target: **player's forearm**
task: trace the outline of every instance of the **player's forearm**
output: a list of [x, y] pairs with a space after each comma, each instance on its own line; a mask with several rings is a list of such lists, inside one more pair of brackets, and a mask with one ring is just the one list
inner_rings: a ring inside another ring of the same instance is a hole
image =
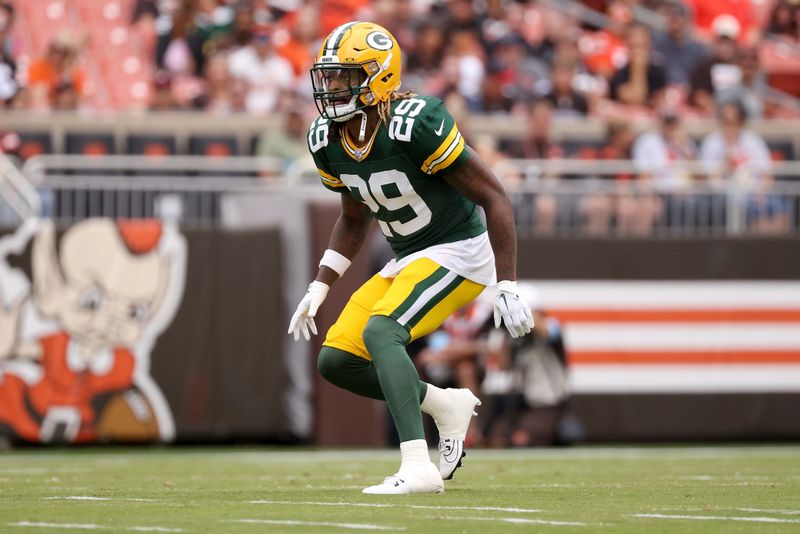
[[499, 194], [489, 203], [483, 206], [486, 215], [489, 238], [495, 255], [496, 270], [498, 280], [516, 280], [516, 264], [517, 246], [516, 233], [511, 202], [505, 194]]
[[[356, 220], [349, 218], [342, 214], [334, 225], [329, 241], [328, 248], [335, 251], [350, 260], [354, 257], [361, 248], [366, 239], [369, 226], [369, 220]], [[340, 275], [331, 268], [323, 265], [320, 267], [315, 280], [331, 285]]]

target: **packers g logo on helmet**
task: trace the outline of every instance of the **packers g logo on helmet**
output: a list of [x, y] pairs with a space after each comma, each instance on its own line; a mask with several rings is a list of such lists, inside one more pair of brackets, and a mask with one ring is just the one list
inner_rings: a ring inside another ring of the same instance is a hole
[[351, 118], [357, 111], [390, 99], [391, 95], [400, 85], [401, 63], [401, 51], [395, 39], [385, 28], [371, 22], [350, 22], [335, 28], [324, 41], [311, 71], [314, 100], [321, 115], [335, 121], [345, 121]]

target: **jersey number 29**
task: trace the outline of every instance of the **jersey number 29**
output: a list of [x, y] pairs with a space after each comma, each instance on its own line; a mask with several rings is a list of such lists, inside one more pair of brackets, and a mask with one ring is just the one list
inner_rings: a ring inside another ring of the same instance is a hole
[[[350, 190], [355, 192], [371, 210], [375, 214], [382, 232], [388, 237], [411, 235], [430, 223], [432, 216], [432, 212], [425, 202], [415, 191], [406, 174], [397, 170], [388, 170], [372, 173], [367, 182], [357, 175], [349, 174], [341, 174], [340, 178]], [[381, 220], [389, 218], [379, 214], [381, 207], [393, 214], [396, 218], [388, 220]], [[386, 192], [394, 193], [389, 197]]]
[[396, 107], [388, 128], [388, 134], [391, 139], [407, 142], [411, 142], [411, 134], [415, 118], [420, 112], [427, 102], [421, 99], [412, 98], [404, 100]]

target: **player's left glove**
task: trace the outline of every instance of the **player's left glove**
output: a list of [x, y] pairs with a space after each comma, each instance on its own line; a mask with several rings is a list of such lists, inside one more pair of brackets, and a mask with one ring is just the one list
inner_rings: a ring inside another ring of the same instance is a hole
[[503, 280], [497, 284], [497, 294], [494, 301], [494, 317], [495, 327], [499, 328], [502, 321], [513, 338], [521, 337], [530, 332], [534, 324], [533, 317], [529, 306], [520, 296], [516, 281]]
[[314, 318], [319, 308], [325, 299], [330, 288], [327, 284], [315, 280], [310, 285], [305, 295], [299, 304], [296, 311], [292, 317], [290, 323], [289, 328], [287, 333], [293, 334], [294, 340], [298, 342], [301, 331], [306, 341], [310, 340], [310, 332], [316, 335], [317, 331]]

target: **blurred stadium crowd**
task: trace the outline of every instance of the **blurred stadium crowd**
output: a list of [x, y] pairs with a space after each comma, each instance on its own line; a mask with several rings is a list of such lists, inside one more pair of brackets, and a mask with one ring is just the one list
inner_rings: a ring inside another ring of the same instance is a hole
[[470, 0], [122, 0], [102, 2], [90, 0], [37, 0], [18, 2], [3, 1], [0, 16], [3, 68], [0, 72], [0, 98], [4, 106], [23, 109], [126, 108], [146, 107], [159, 110], [192, 109], [220, 113], [240, 111], [256, 114], [272, 113], [311, 99], [307, 71], [324, 36], [336, 26], [352, 19], [373, 20], [393, 31], [404, 51], [404, 87], [448, 100], [453, 110], [526, 116], [531, 101], [546, 101], [556, 116], [637, 116], [668, 106], [683, 116], [712, 113], [719, 99], [740, 98], [749, 118], [786, 116], [792, 112], [769, 93], [774, 89], [800, 95], [797, 73], [784, 68], [800, 38], [800, 4], [791, 0], [763, 0], [758, 2], [675, 0], [588, 0], [556, 4], [550, 1]]
[[[586, 175], [554, 166], [537, 169], [538, 194], [518, 203], [518, 219], [539, 233], [552, 233], [565, 213], [576, 220], [583, 233], [648, 234], [674, 211], [674, 219], [711, 220], [731, 218], [724, 199], [665, 199], [638, 186], [649, 183], [657, 193], [675, 193], [697, 185], [722, 188], [735, 181], [757, 191], [742, 208], [748, 230], [780, 234], [796, 226], [797, 199], [769, 193], [776, 177], [794, 181], [794, 173], [775, 173], [773, 161], [795, 160], [800, 141], [791, 126], [800, 113], [800, 4], [794, 0], [404, 0], [3, 0], [0, 11], [0, 106], [24, 111], [77, 110], [85, 114], [108, 110], [195, 111], [217, 117], [244, 116], [283, 120], [283, 128], [269, 128], [244, 151], [222, 144], [202, 145], [197, 154], [221, 156], [237, 153], [280, 158], [285, 166], [307, 157], [304, 130], [315, 113], [308, 70], [325, 34], [349, 19], [372, 20], [390, 29], [404, 50], [403, 88], [442, 97], [470, 143], [491, 167], [509, 159], [629, 161], [627, 171], [594, 170], [605, 186], [636, 183], [637, 193], [609, 195], [586, 187], [572, 204], [547, 191], [547, 185]], [[590, 143], [554, 133], [554, 125], [572, 122], [579, 133], [583, 118], [603, 122], [605, 133]], [[505, 137], [470, 127], [473, 119], [493, 117], [524, 130], [524, 135]], [[1, 139], [3, 150], [24, 158], [43, 150], [39, 145], [27, 151], [13, 131]], [[763, 131], [747, 127], [750, 120], [783, 125], [786, 137], [766, 143]], [[531, 182], [529, 172], [511, 167], [502, 177], [509, 183]], [[98, 143], [90, 143], [90, 154], [117, 153]], [[687, 121], [711, 121], [700, 131], [687, 131]], [[175, 154], [175, 146], [156, 147], [153, 155]]]

